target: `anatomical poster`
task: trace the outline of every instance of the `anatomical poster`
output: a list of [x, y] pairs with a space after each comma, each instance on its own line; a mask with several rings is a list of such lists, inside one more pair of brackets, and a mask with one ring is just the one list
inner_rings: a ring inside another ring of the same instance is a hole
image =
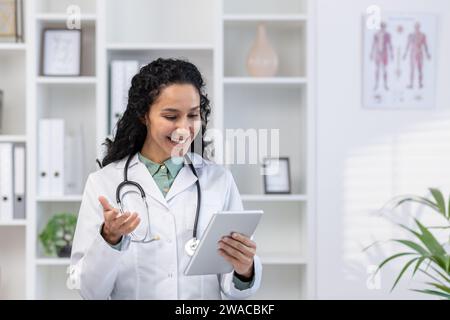
[[365, 107], [372, 108], [401, 109], [418, 108], [422, 109], [433, 108], [435, 103], [435, 91], [437, 52], [437, 16], [422, 14], [396, 14], [383, 12], [380, 25], [371, 28], [364, 24], [363, 77], [363, 102]]

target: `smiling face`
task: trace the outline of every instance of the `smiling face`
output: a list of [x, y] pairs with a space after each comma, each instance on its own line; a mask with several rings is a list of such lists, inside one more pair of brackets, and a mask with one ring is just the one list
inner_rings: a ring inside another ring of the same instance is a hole
[[145, 116], [145, 122], [147, 129], [147, 137], [141, 152], [155, 162], [162, 163], [170, 157], [178, 156], [182, 156], [188, 151], [191, 144], [199, 132], [201, 127], [200, 106], [200, 96], [196, 88], [190, 84], [173, 84], [162, 89], [158, 98], [151, 106]]

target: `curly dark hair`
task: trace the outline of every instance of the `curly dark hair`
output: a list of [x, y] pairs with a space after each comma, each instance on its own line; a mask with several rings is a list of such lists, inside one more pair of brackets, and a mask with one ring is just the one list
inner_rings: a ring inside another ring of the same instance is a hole
[[[116, 132], [113, 140], [106, 138], [103, 144], [107, 147], [106, 155], [103, 159], [102, 166], [122, 159], [141, 150], [147, 135], [147, 128], [142, 121], [151, 106], [157, 99], [162, 90], [166, 87], [172, 84], [191, 84], [196, 88], [200, 96], [200, 112], [202, 127], [200, 134], [202, 148], [201, 153], [203, 155], [206, 144], [204, 137], [211, 109], [210, 102], [205, 91], [205, 83], [200, 72], [196, 66], [186, 60], [180, 59], [168, 59], [158, 58], [140, 69], [140, 72], [133, 77], [129, 91], [128, 103], [124, 113], [117, 123]], [[194, 151], [194, 141], [191, 146], [191, 150]]]

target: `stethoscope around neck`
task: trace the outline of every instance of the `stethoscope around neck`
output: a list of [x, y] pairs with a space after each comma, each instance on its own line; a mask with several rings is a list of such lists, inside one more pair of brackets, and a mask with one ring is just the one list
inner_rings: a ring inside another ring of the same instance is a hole
[[[150, 215], [145, 193], [144, 190], [140, 184], [134, 181], [128, 180], [128, 170], [131, 159], [136, 155], [131, 153], [127, 160], [124, 169], [124, 180], [116, 187], [116, 201], [120, 209], [120, 213], [124, 213], [122, 201], [126, 194], [125, 192], [121, 197], [121, 190], [127, 186], [132, 186], [137, 188], [145, 205], [146, 209], [147, 228], [144, 236], [140, 238], [133, 231], [131, 234], [131, 242], [148, 243], [160, 239], [159, 235], [154, 235], [151, 230]], [[196, 183], [197, 193], [197, 201], [195, 221], [194, 223], [192, 239], [186, 242], [185, 246], [185, 250], [189, 257], [193, 255], [198, 245], [199, 241], [197, 238], [197, 228], [200, 211], [201, 197], [201, 190], [198, 176], [190, 158], [186, 154], [184, 157], [194, 175], [197, 179]]]

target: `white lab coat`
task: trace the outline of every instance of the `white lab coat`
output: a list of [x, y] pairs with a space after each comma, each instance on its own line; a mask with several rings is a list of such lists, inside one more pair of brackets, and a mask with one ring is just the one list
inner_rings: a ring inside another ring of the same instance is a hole
[[[248, 289], [240, 290], [235, 287], [233, 280], [233, 272], [225, 275], [185, 276], [184, 271], [190, 258], [184, 251], [185, 244], [192, 236], [196, 205], [196, 177], [187, 165], [180, 170], [165, 198], [145, 166], [135, 154], [129, 165], [128, 179], [138, 182], [145, 191], [150, 214], [152, 233], [160, 236], [160, 240], [147, 243], [131, 243], [120, 251], [113, 248], [102, 238], [99, 231], [104, 219], [102, 207], [98, 200], [99, 195], [105, 196], [111, 205], [118, 208], [115, 194], [117, 186], [123, 181], [123, 172], [126, 159], [109, 164], [100, 170], [89, 175], [85, 188], [78, 218], [72, 251], [70, 271], [68, 282], [79, 291], [81, 296], [86, 299], [214, 299], [228, 298], [235, 299], [247, 298], [256, 292], [260, 285], [262, 272], [262, 265], [257, 255], [254, 259], [254, 284]], [[202, 199], [198, 228], [198, 238], [202, 235], [213, 213], [219, 210], [243, 210], [243, 204], [231, 173], [223, 167], [194, 154], [189, 153], [200, 180]]]

